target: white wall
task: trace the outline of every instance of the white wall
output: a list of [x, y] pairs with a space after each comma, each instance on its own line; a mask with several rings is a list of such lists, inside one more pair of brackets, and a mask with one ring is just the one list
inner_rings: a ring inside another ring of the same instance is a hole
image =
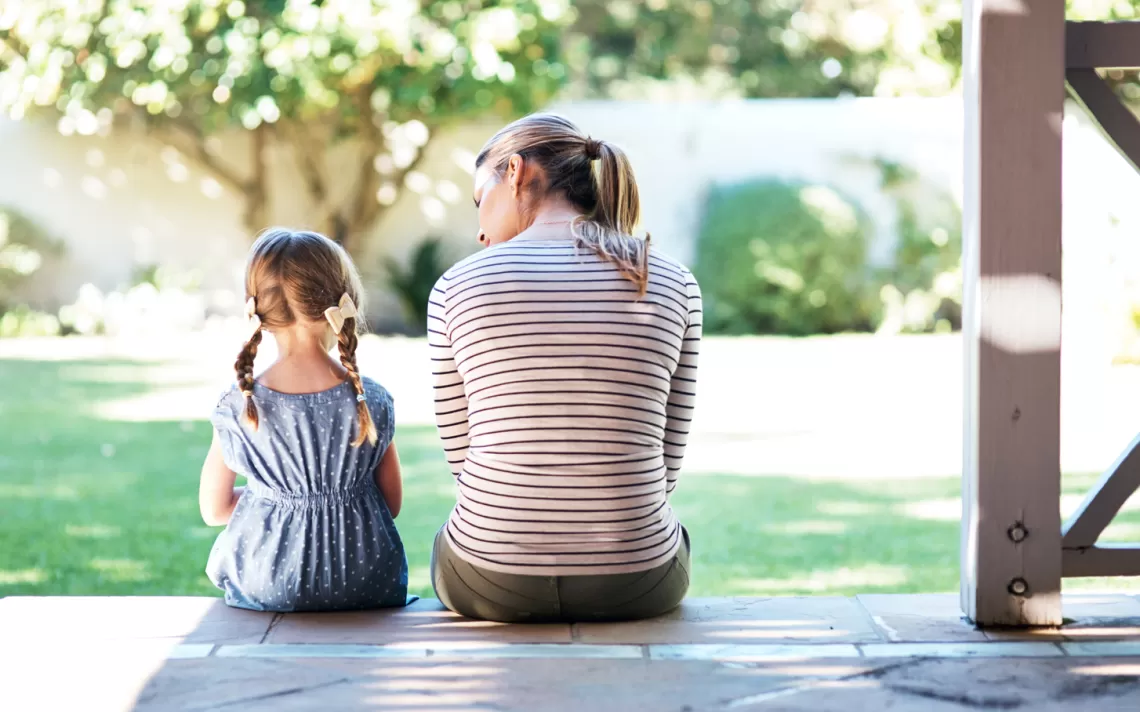
[[[866, 203], [873, 212], [884, 210], [876, 190], [877, 172], [849, 158], [888, 157], [912, 162], [954, 186], [957, 182], [957, 104], [946, 101], [827, 100], [684, 104], [590, 103], [555, 106], [596, 136], [622, 145], [632, 156], [644, 199], [644, 225], [663, 249], [689, 260], [704, 192], [712, 182], [730, 182], [761, 174], [828, 182]], [[47, 123], [0, 121], [0, 204], [15, 206], [67, 241], [69, 254], [65, 267], [40, 284], [33, 296], [45, 302], [68, 300], [85, 280], [108, 289], [127, 280], [136, 264], [155, 262], [202, 270], [207, 288], [233, 288], [248, 237], [241, 221], [241, 201], [212, 184], [208, 174], [154, 140], [123, 132], [104, 137], [62, 137]], [[471, 157], [498, 126], [484, 123], [453, 129], [433, 141], [421, 170], [434, 180], [426, 195], [405, 194], [374, 231], [360, 268], [377, 278], [380, 259], [388, 255], [402, 256], [426, 234], [442, 234], [454, 239], [457, 253], [475, 248], [474, 211], [469, 200]], [[287, 150], [270, 154], [272, 222], [303, 227], [314, 217], [294, 160]], [[341, 146], [331, 157], [333, 192], [346, 190], [356, 170], [352, 143]], [[221, 152], [238, 167], [247, 150], [244, 137], [230, 137]], [[442, 216], [423, 209], [426, 199]]]
[[[763, 175], [825, 183], [858, 200], [881, 228], [872, 255], [881, 260], [891, 253], [893, 213], [878, 191], [879, 173], [868, 162], [879, 157], [908, 164], [959, 193], [961, 182], [961, 103], [952, 99], [779, 100], [664, 104], [597, 102], [554, 106], [596, 137], [620, 144], [631, 155], [643, 197], [643, 227], [653, 234], [656, 245], [686, 261], [691, 260], [704, 194], [709, 186]], [[125, 282], [136, 265], [153, 262], [200, 270], [218, 308], [236, 310], [238, 300], [225, 295], [240, 287], [241, 265], [249, 238], [242, 226], [240, 200], [211, 188], [207, 174], [148, 139], [123, 133], [103, 138], [63, 138], [49, 124], [0, 122], [0, 205], [13, 205], [68, 242], [66, 264], [42, 277], [31, 296], [46, 306], [70, 300], [84, 281], [108, 288]], [[1128, 267], [1139, 264], [1140, 180], [1079, 113], [1071, 111], [1065, 123], [1066, 334], [1081, 334], [1072, 347], [1101, 350], [1115, 337], [1112, 326], [1123, 318], [1119, 293], [1130, 280]], [[386, 322], [398, 314], [390, 299], [383, 299], [380, 263], [387, 256], [402, 257], [427, 234], [449, 237], [456, 257], [475, 248], [475, 213], [470, 200], [471, 160], [497, 125], [484, 123], [459, 127], [434, 138], [421, 170], [432, 179], [424, 195], [406, 192], [375, 229], [359, 265], [380, 296], [372, 315]], [[273, 184], [272, 220], [301, 227], [314, 217], [293, 158], [283, 150], [269, 157]], [[333, 191], [348, 187], [357, 162], [351, 142], [332, 155]], [[223, 152], [230, 159], [246, 154], [242, 137], [226, 142]], [[1128, 261], [1113, 266], [1113, 257], [1130, 256]]]

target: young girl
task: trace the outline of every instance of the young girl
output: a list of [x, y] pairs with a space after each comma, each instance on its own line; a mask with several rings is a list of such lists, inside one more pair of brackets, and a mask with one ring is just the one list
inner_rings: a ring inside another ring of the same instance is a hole
[[[212, 416], [215, 435], [201, 473], [200, 509], [208, 526], [226, 525], [212, 549], [206, 571], [231, 606], [264, 611], [338, 610], [405, 605], [409, 566], [394, 522], [402, 501], [401, 471], [395, 444], [392, 398], [382, 386], [358, 373], [356, 354], [363, 293], [357, 272], [341, 246], [318, 234], [274, 229], [262, 234], [252, 248], [245, 273], [249, 335], [236, 360], [237, 384], [223, 395]], [[279, 353], [276, 362], [255, 380], [252, 368], [264, 330], [273, 334]], [[236, 473], [247, 477], [247, 487], [234, 488]], [[340, 360], [329, 357], [334, 344]]]

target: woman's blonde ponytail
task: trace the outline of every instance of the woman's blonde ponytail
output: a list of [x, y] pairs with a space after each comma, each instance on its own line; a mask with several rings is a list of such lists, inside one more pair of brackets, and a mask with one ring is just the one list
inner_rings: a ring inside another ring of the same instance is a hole
[[502, 175], [513, 155], [520, 155], [539, 164], [545, 172], [545, 185], [535, 185], [534, 200], [551, 193], [560, 194], [583, 211], [583, 216], [573, 222], [570, 229], [578, 245], [615, 264], [624, 275], [637, 285], [639, 297], [647, 293], [649, 241], [632, 237], [640, 218], [640, 197], [633, 169], [627, 155], [615, 145], [586, 136], [569, 120], [554, 114], [534, 114], [518, 120], [501, 130], [490, 140], [477, 157], [476, 166], [489, 164]]

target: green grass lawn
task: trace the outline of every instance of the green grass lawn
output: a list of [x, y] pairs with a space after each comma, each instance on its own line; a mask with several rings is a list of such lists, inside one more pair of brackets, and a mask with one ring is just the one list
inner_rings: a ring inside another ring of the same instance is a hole
[[[211, 436], [206, 413], [197, 421], [124, 421], [107, 417], [105, 405], [128, 398], [157, 394], [178, 385], [155, 375], [157, 364], [118, 360], [47, 362], [0, 359], [0, 594], [218, 595], [202, 571], [217, 530], [203, 525], [197, 513], [197, 474]], [[673, 501], [694, 542], [694, 595], [850, 594], [857, 592], [951, 591], [957, 588], [959, 527], [953, 508], [960, 486], [956, 479], [835, 481], [701, 474], [684, 479]], [[453, 487], [432, 428], [408, 428], [397, 433], [407, 481], [405, 507], [397, 523], [407, 546], [414, 592], [430, 595], [427, 570], [431, 540], [453, 503]], [[1140, 512], [1128, 511], [1113, 528], [1118, 535], [1140, 531]], [[1066, 477], [1065, 492], [1082, 493], [1093, 477]], [[1103, 581], [1084, 584], [1104, 588]]]

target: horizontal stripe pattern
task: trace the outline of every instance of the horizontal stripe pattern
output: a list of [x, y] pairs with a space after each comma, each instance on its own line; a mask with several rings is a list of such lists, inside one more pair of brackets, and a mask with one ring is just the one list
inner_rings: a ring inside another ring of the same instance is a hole
[[671, 559], [680, 544], [680, 526], [667, 500], [677, 484], [694, 409], [702, 316], [700, 289], [689, 270], [672, 260], [651, 254], [648, 293], [639, 299], [636, 287], [608, 262], [566, 240], [544, 241], [518, 239], [486, 250], [454, 266], [438, 282], [429, 301], [428, 324], [438, 428], [452, 473], [458, 482], [458, 501], [446, 529], [456, 553], [475, 565], [503, 572], [547, 576], [632, 572], [653, 568]]

